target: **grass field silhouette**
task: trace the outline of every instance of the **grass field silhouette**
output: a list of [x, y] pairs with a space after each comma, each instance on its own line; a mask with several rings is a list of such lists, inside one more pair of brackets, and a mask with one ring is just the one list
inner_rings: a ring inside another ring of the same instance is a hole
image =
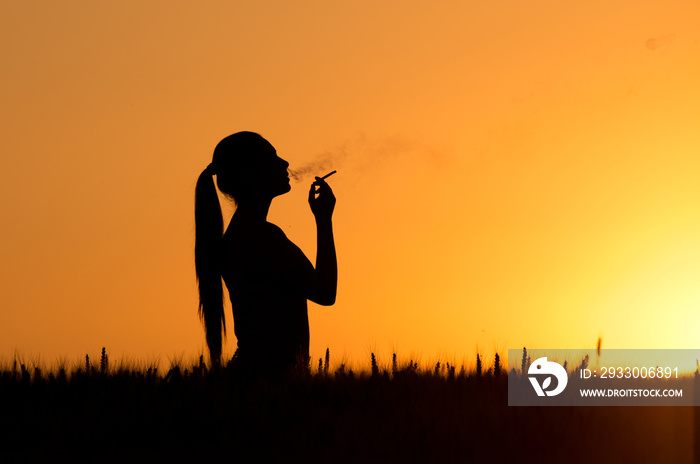
[[380, 365], [373, 353], [366, 368], [355, 372], [342, 364], [331, 370], [328, 353], [308, 371], [273, 379], [242, 379], [230, 368], [210, 369], [202, 358], [189, 364], [175, 362], [164, 372], [153, 366], [112, 365], [104, 348], [100, 359], [48, 370], [15, 361], [0, 372], [0, 422], [6, 462], [39, 462], [69, 457], [72, 462], [193, 462], [221, 460], [241, 462], [692, 462], [693, 408], [651, 407], [507, 407], [507, 373], [498, 357], [488, 364], [479, 357], [473, 368], [445, 363], [421, 366], [413, 360], [399, 362], [395, 354], [388, 365]]

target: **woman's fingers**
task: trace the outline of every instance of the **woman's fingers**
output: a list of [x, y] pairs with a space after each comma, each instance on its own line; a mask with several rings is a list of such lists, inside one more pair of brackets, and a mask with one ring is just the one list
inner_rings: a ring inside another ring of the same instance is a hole
[[335, 197], [330, 186], [321, 177], [316, 177], [316, 180], [311, 185], [308, 200], [312, 210], [315, 215], [331, 215], [335, 204]]
[[317, 176], [315, 181], [311, 184], [311, 191], [315, 193], [329, 192], [333, 192], [332, 191], [330, 187], [326, 182], [325, 180], [320, 177]]

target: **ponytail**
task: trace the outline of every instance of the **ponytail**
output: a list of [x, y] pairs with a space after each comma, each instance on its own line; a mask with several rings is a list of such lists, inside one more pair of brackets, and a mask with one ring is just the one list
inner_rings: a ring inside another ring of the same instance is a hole
[[220, 262], [220, 246], [223, 235], [223, 221], [222, 214], [211, 170], [208, 166], [197, 179], [195, 198], [195, 266], [199, 292], [199, 314], [204, 326], [206, 339], [212, 365], [219, 366], [222, 348], [222, 338], [226, 333], [223, 303], [223, 291]]

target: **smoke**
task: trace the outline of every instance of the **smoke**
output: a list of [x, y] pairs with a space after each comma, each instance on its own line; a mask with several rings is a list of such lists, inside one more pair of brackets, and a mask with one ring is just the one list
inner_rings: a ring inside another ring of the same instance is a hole
[[297, 183], [316, 176], [320, 177], [334, 170], [347, 174], [346, 178], [360, 175], [364, 177], [387, 169], [392, 170], [398, 165], [410, 162], [423, 164], [427, 162], [431, 165], [443, 165], [446, 159], [444, 155], [438, 150], [412, 138], [400, 135], [375, 139], [361, 134], [354, 138], [345, 141], [334, 149], [327, 150], [301, 166], [288, 169], [291, 177]]
[[343, 166], [347, 157], [347, 143], [335, 150], [325, 152], [319, 155], [313, 160], [295, 169], [288, 169], [290, 175], [294, 181], [298, 183], [308, 178], [317, 176], [321, 177], [331, 171]]
[[297, 183], [301, 182], [306, 178], [318, 176], [320, 177], [326, 174], [330, 171], [337, 168], [337, 162], [334, 162], [334, 157], [327, 153], [315, 160], [295, 169], [288, 169], [290, 175]]

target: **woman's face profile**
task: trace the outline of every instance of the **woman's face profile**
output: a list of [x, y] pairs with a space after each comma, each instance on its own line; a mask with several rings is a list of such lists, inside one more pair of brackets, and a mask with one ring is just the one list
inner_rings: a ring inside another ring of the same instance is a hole
[[263, 143], [258, 158], [260, 161], [260, 181], [269, 188], [268, 193], [274, 197], [289, 192], [291, 189], [289, 174], [287, 169], [289, 165], [287, 161], [279, 157], [274, 147], [266, 140], [262, 139]]
[[278, 156], [276, 150], [268, 141], [258, 134], [247, 132], [241, 132], [228, 137], [218, 145], [214, 155], [214, 161], [219, 167], [217, 182], [221, 191], [230, 195], [238, 202], [256, 199], [271, 199], [279, 195], [289, 192], [291, 188], [288, 170], [289, 163]]

